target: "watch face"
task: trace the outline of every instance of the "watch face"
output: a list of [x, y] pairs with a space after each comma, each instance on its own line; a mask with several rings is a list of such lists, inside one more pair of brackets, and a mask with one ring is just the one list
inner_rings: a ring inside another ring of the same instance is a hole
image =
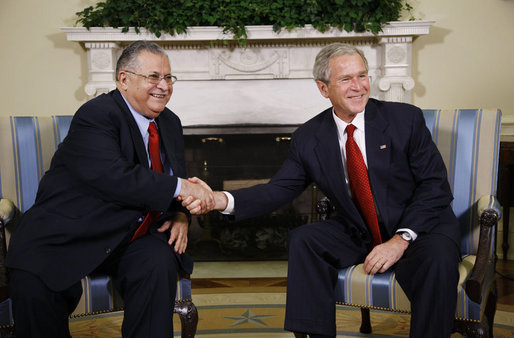
[[405, 238], [405, 240], [410, 242], [411, 240], [412, 242], [412, 235], [411, 237], [410, 233], [406, 232], [403, 232], [401, 235], [404, 240]]

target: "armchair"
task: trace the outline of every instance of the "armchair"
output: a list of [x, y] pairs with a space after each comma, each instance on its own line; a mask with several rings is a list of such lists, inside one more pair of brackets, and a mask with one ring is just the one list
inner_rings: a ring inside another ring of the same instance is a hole
[[[64, 138], [68, 131], [72, 116], [1, 116], [0, 121], [0, 337], [13, 336], [13, 323], [10, 300], [7, 294], [7, 277], [4, 265], [4, 260], [8, 247], [10, 234], [16, 225], [19, 215], [25, 211], [34, 203], [39, 181], [49, 166], [52, 157], [58, 145]], [[121, 299], [114, 289], [110, 278], [106, 275], [87, 276], [82, 280], [83, 294], [78, 306], [71, 317], [77, 317], [106, 312], [121, 310], [123, 305]], [[197, 310], [191, 299], [191, 283], [188, 275], [180, 275], [178, 281], [176, 299], [174, 310], [180, 317], [182, 328], [182, 337], [195, 337], [198, 319]]]
[[[496, 198], [501, 110], [463, 109], [455, 110], [424, 110], [423, 114], [434, 141], [442, 155], [448, 171], [449, 182], [454, 195], [452, 206], [461, 226], [461, 245], [462, 261], [459, 267], [460, 276], [454, 329], [465, 336], [480, 337], [491, 337], [497, 299], [496, 286], [494, 279], [495, 266], [496, 228], [501, 214], [500, 206]], [[395, 278], [394, 272], [390, 271], [375, 275], [366, 275], [361, 264], [339, 270], [336, 288], [336, 303], [361, 308], [362, 319], [360, 333], [371, 333], [370, 309], [375, 309], [410, 313], [410, 303]], [[328, 217], [332, 209], [329, 199], [323, 199], [318, 202], [317, 209], [322, 219]]]

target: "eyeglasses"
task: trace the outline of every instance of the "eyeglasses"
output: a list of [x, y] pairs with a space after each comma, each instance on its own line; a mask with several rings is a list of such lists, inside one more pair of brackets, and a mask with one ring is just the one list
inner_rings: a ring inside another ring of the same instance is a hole
[[137, 73], [127, 70], [125, 70], [125, 72], [145, 78], [148, 83], [155, 85], [159, 83], [163, 78], [168, 85], [172, 85], [177, 81], [177, 77], [172, 75], [158, 76], [160, 75], [155, 74], [145, 75]]

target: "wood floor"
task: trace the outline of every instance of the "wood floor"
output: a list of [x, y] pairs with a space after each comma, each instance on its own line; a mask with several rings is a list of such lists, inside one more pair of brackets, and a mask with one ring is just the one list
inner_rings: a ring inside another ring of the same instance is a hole
[[496, 270], [497, 272], [496, 277], [498, 292], [498, 296], [497, 309], [503, 311], [514, 312], [514, 260], [498, 260], [496, 266]]
[[[192, 278], [192, 294], [233, 293], [282, 293], [286, 291], [286, 277], [266, 278]], [[496, 277], [498, 292], [498, 296], [497, 309], [503, 311], [514, 312], [514, 260], [498, 260], [496, 267], [497, 272]]]

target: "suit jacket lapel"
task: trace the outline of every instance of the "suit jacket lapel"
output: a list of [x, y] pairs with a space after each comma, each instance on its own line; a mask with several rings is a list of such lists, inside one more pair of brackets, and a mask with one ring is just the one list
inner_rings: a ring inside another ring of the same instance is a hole
[[121, 94], [118, 90], [115, 90], [113, 94], [115, 101], [120, 108], [128, 124], [133, 144], [136, 151], [137, 157], [140, 163], [141, 164], [146, 167], [149, 168], [147, 152], [139, 129], [136, 122], [124, 100]]
[[350, 218], [355, 223], [365, 226], [359, 213], [348, 192], [348, 187], [346, 183], [342, 159], [342, 154], [339, 145], [337, 128], [332, 116], [331, 108], [325, 115], [321, 126], [315, 135], [318, 140], [318, 144], [315, 148], [316, 155], [323, 173], [330, 185], [335, 196], [340, 207], [346, 212], [346, 216]]
[[387, 214], [387, 178], [389, 177], [390, 167], [391, 145], [391, 138], [386, 132], [388, 127], [388, 123], [378, 112], [376, 105], [371, 100], [366, 107], [365, 118], [366, 151], [368, 167], [368, 173], [371, 187], [374, 197], [381, 219], [388, 219]]

